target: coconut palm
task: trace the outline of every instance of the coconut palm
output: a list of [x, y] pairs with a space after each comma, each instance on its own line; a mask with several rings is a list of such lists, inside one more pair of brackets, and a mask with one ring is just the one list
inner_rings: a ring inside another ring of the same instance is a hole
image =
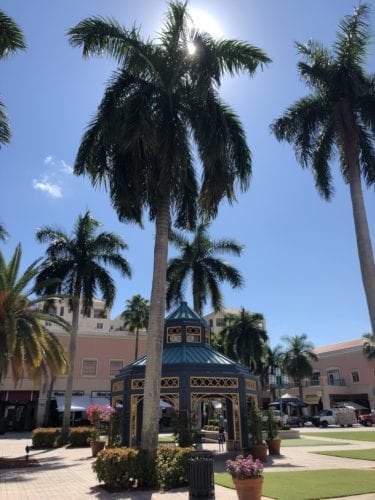
[[59, 280], [48, 284], [43, 288], [48, 292], [62, 292], [70, 297], [70, 306], [72, 310], [72, 329], [69, 346], [69, 368], [66, 385], [62, 431], [61, 436], [62, 442], [67, 442], [70, 420], [70, 415], [77, 336], [79, 325], [80, 304], [82, 304], [84, 314], [88, 314], [93, 303], [93, 299], [97, 289], [101, 290], [106, 307], [111, 307], [114, 301], [116, 289], [112, 278], [105, 266], [111, 266], [120, 271], [121, 275], [131, 277], [130, 265], [119, 253], [128, 247], [123, 240], [115, 234], [107, 232], [96, 233], [101, 225], [88, 211], [84, 215], [80, 215], [75, 224], [71, 237], [60, 229], [46, 226], [37, 231], [36, 237], [39, 242], [49, 244], [46, 253], [47, 257], [44, 261], [37, 280], [40, 285], [48, 279], [55, 278]]
[[[276, 368], [281, 366], [283, 357], [282, 345], [278, 344], [272, 348], [268, 342], [263, 345], [263, 352], [262, 361], [258, 370], [261, 380], [262, 387], [266, 387], [269, 381], [269, 375], [275, 374]], [[276, 397], [276, 390], [274, 386], [270, 386], [270, 391], [271, 401], [275, 401]]]
[[158, 422], [153, 416], [158, 413], [159, 405], [163, 326], [165, 313], [166, 275], [168, 255], [168, 234], [172, 221], [180, 228], [194, 229], [196, 218], [199, 188], [193, 156], [201, 160], [202, 168], [200, 172], [202, 181], [199, 199], [202, 210], [216, 216], [221, 199], [226, 198], [231, 204], [235, 199], [237, 185], [243, 190], [247, 188], [251, 171], [251, 157], [243, 129], [236, 114], [219, 99], [218, 89], [224, 74], [234, 75], [244, 70], [252, 77], [260, 65], [270, 62], [268, 57], [259, 49], [249, 44], [233, 40], [216, 40], [206, 33], [188, 29], [189, 18], [186, 4], [170, 2], [164, 25], [157, 41], [143, 40], [137, 28], [127, 30], [114, 20], [99, 18], [86, 19], [69, 31], [72, 46], [82, 46], [84, 57], [107, 54], [115, 59], [119, 66], [109, 83], [95, 117], [89, 125], [80, 146], [74, 168], [76, 174], [89, 176], [94, 185], [104, 185], [108, 188], [113, 205], [121, 221], [141, 224], [144, 211], [155, 224], [154, 264], [150, 303], [150, 313], [145, 380], [141, 447], [152, 455], [156, 453], [158, 434]]
[[149, 301], [138, 294], [139, 295], [134, 295], [131, 299], [126, 301], [126, 307], [125, 311], [121, 315], [121, 317], [124, 321], [124, 327], [128, 328], [130, 332], [136, 333], [136, 338], [134, 359], [137, 360], [138, 358], [139, 336], [139, 329], [148, 329], [149, 313]]
[[21, 245], [18, 245], [8, 264], [5, 260], [3, 255], [0, 251], [0, 380], [7, 372], [10, 364], [12, 376], [16, 384], [22, 379], [25, 369], [32, 380], [38, 380], [43, 373], [48, 369], [57, 376], [65, 372], [68, 365], [65, 350], [54, 335], [45, 327], [45, 323], [49, 322], [60, 326], [69, 331], [69, 325], [61, 318], [45, 311], [42, 306], [46, 300], [50, 300], [52, 296], [48, 295], [40, 296], [40, 287], [33, 284], [40, 270], [39, 265], [40, 259], [32, 263], [23, 274], [19, 272], [22, 254]]
[[[4, 12], [0, 10], [0, 58], [4, 58], [14, 53], [18, 50], [22, 50], [26, 49], [23, 33], [16, 23], [8, 16]], [[5, 144], [10, 142], [11, 137], [11, 133], [7, 116], [5, 110], [4, 104], [0, 100], [0, 144]]]
[[307, 334], [300, 334], [302, 335], [290, 336], [286, 336], [282, 337], [282, 341], [286, 343], [286, 349], [283, 355], [283, 367], [286, 373], [297, 382], [299, 390], [299, 396], [302, 401], [303, 399], [303, 378], [311, 377], [313, 370], [311, 363], [311, 361], [318, 361], [318, 356], [313, 351], [314, 347], [312, 343], [307, 340]]
[[366, 357], [370, 360], [375, 359], [375, 334], [373, 333], [367, 333], [362, 336], [363, 342], [364, 340], [363, 347], [363, 352]]
[[191, 277], [192, 285], [194, 310], [202, 316], [203, 308], [207, 301], [207, 295], [210, 295], [212, 307], [217, 311], [221, 310], [223, 303], [219, 284], [227, 280], [233, 288], [240, 288], [243, 284], [243, 279], [239, 271], [228, 263], [217, 257], [221, 254], [232, 254], [240, 256], [244, 246], [231, 239], [212, 240], [209, 236], [208, 231], [209, 223], [201, 222], [198, 226], [191, 241], [180, 232], [172, 231], [169, 239], [180, 251], [180, 255], [170, 260], [168, 264], [167, 275], [167, 308], [183, 300], [184, 290], [187, 280]]
[[251, 371], [255, 371], [260, 368], [262, 361], [262, 357], [264, 348], [264, 344], [268, 341], [268, 336], [263, 327], [263, 323], [264, 319], [262, 314], [256, 313], [251, 313], [242, 308], [239, 315], [232, 315], [226, 318], [226, 325], [220, 334], [224, 339], [225, 353], [231, 358], [239, 361], [243, 364], [249, 367]]
[[332, 53], [317, 42], [311, 40], [306, 44], [297, 43], [297, 48], [303, 59], [298, 65], [301, 78], [311, 90], [311, 94], [295, 102], [282, 117], [276, 120], [271, 127], [278, 140], [285, 140], [294, 144], [297, 158], [303, 167], [310, 165], [314, 175], [316, 187], [323, 198], [329, 200], [333, 194], [331, 167], [335, 146], [339, 155], [342, 174], [345, 182], [349, 184], [361, 271], [370, 317], [372, 332], [375, 332], [375, 269], [373, 253], [361, 185], [361, 173], [368, 187], [375, 183], [375, 157], [374, 142], [375, 120], [375, 75], [366, 73], [364, 66], [368, 53], [371, 37], [367, 19], [369, 7], [361, 4], [351, 16], [347, 16], [341, 21], [340, 28]]

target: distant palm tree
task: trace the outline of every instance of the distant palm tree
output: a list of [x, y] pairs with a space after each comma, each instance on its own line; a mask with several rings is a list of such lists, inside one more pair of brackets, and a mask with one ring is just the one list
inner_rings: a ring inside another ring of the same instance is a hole
[[9, 235], [5, 228], [1, 223], [0, 226], [0, 241], [5, 241], [9, 236]]
[[[251, 158], [243, 128], [236, 114], [220, 99], [218, 91], [224, 74], [233, 76], [243, 71], [253, 77], [257, 68], [271, 61], [263, 51], [247, 43], [234, 40], [216, 40], [206, 33], [190, 29], [186, 2], [171, 2], [163, 26], [156, 41], [142, 39], [138, 28], [128, 30], [115, 21], [96, 17], [84, 20], [69, 31], [71, 45], [83, 47], [84, 57], [107, 54], [120, 65], [107, 87], [97, 113], [84, 135], [76, 160], [74, 170], [77, 175], [88, 175], [94, 185], [103, 185], [108, 188], [112, 203], [121, 221], [142, 224], [143, 215], [147, 213], [155, 225], [154, 265], [151, 292], [143, 411], [141, 448], [155, 458], [158, 439], [158, 423], [154, 416], [159, 412], [163, 329], [164, 325], [168, 250], [168, 235], [172, 221], [180, 228], [191, 229], [195, 227], [198, 205], [211, 216], [216, 216], [221, 200], [235, 201], [237, 186], [243, 190], [247, 189], [251, 172]], [[201, 168], [196, 168], [195, 156], [201, 161]], [[199, 194], [198, 175], [203, 180]]]
[[227, 324], [224, 329], [220, 333], [224, 339], [225, 353], [231, 358], [239, 361], [243, 364], [249, 367], [251, 371], [256, 371], [261, 366], [264, 345], [268, 340], [268, 336], [263, 327], [263, 315], [256, 313], [251, 313], [242, 308], [239, 315], [233, 315], [227, 318]]
[[367, 333], [362, 336], [363, 342], [364, 340], [363, 348], [363, 352], [366, 357], [370, 360], [375, 359], [375, 334], [373, 333]]
[[375, 264], [361, 185], [361, 174], [368, 186], [375, 185], [375, 146], [374, 141], [375, 119], [375, 75], [366, 73], [364, 68], [372, 38], [367, 18], [369, 7], [365, 5], [359, 5], [352, 16], [345, 17], [340, 24], [340, 28], [332, 53], [317, 42], [311, 40], [306, 44], [297, 43], [297, 49], [304, 59], [298, 65], [300, 76], [312, 93], [306, 97], [301, 98], [288, 108], [285, 114], [274, 122], [271, 127], [278, 140], [285, 140], [294, 144], [297, 158], [303, 167], [310, 165], [313, 171], [316, 187], [323, 198], [329, 200], [333, 194], [332, 177], [330, 166], [336, 149], [339, 155], [342, 175], [350, 190], [359, 258], [362, 276], [373, 334], [375, 330]]
[[307, 340], [307, 334], [301, 334], [303, 335], [289, 336], [282, 337], [282, 341], [286, 343], [286, 349], [283, 355], [283, 367], [287, 374], [298, 383], [299, 393], [300, 400], [303, 400], [303, 379], [312, 375], [313, 369], [310, 361], [318, 361], [318, 356], [313, 351], [314, 347], [312, 343]]
[[208, 233], [209, 223], [201, 222], [195, 231], [193, 239], [189, 241], [181, 232], [171, 231], [170, 240], [181, 252], [179, 256], [171, 259], [168, 264], [167, 275], [167, 307], [170, 308], [172, 304], [180, 302], [183, 298], [186, 281], [191, 277], [192, 285], [194, 310], [202, 316], [203, 308], [207, 301], [207, 295], [211, 296], [212, 307], [218, 312], [223, 305], [220, 283], [227, 281], [234, 288], [239, 288], [243, 286], [243, 279], [240, 272], [228, 263], [217, 257], [221, 254], [232, 254], [240, 256], [244, 247], [234, 240], [226, 239], [214, 240], [210, 238]]
[[[26, 49], [23, 33], [16, 23], [8, 16], [4, 12], [0, 10], [0, 58], [4, 58], [14, 53], [18, 50], [22, 50]], [[10, 142], [11, 136], [11, 131], [3, 102], [0, 100], [0, 144], [5, 144]]]
[[138, 294], [139, 295], [134, 295], [131, 299], [126, 301], [127, 308], [121, 315], [121, 317], [124, 321], [124, 326], [128, 328], [130, 332], [136, 333], [136, 338], [134, 359], [137, 360], [138, 358], [139, 336], [139, 329], [148, 329], [149, 313], [149, 301]]
[[[261, 375], [263, 384], [268, 384], [268, 378], [270, 374], [275, 374], [276, 368], [281, 366], [282, 364], [283, 355], [282, 346], [279, 344], [272, 348], [269, 343], [264, 344], [263, 357], [263, 371]], [[270, 390], [271, 401], [275, 401], [276, 397], [276, 389], [273, 385]]]
[[21, 245], [18, 245], [8, 264], [0, 250], [0, 380], [7, 372], [10, 363], [13, 378], [16, 385], [23, 377], [25, 369], [32, 380], [40, 380], [40, 375], [48, 369], [57, 376], [65, 372], [68, 365], [67, 357], [64, 349], [55, 336], [46, 328], [45, 323], [49, 322], [60, 326], [66, 330], [70, 329], [68, 324], [62, 318], [44, 311], [42, 306], [45, 301], [54, 298], [49, 295], [40, 296], [40, 288], [33, 283], [40, 270], [39, 265], [40, 259], [34, 262], [20, 276], [19, 271], [22, 254]]
[[51, 283], [44, 287], [47, 292], [57, 291], [64, 293], [70, 297], [70, 303], [72, 310], [72, 332], [70, 337], [69, 354], [69, 370], [67, 378], [65, 396], [63, 422], [61, 436], [62, 442], [67, 442], [69, 430], [74, 368], [75, 361], [77, 336], [79, 324], [80, 304], [82, 304], [84, 314], [88, 314], [93, 303], [94, 295], [97, 289], [101, 289], [106, 306], [110, 308], [114, 301], [116, 289], [113, 280], [105, 267], [109, 265], [120, 271], [123, 276], [131, 276], [130, 265], [119, 253], [128, 247], [123, 240], [115, 234], [106, 232], [96, 233], [101, 224], [92, 217], [88, 210], [84, 215], [80, 215], [76, 221], [72, 236], [67, 235], [63, 230], [46, 226], [38, 230], [36, 234], [37, 240], [42, 243], [49, 243], [46, 253], [47, 257], [42, 264], [42, 268], [38, 276], [38, 283], [42, 287], [42, 283], [49, 279], [54, 278], [60, 280]]

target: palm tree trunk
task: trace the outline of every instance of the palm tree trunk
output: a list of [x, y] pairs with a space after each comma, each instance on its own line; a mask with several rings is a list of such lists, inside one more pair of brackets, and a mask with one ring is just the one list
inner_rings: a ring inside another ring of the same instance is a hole
[[158, 440], [158, 432], [159, 426], [158, 419], [160, 403], [160, 389], [162, 362], [164, 322], [166, 295], [166, 277], [168, 254], [169, 218], [169, 197], [167, 196], [161, 200], [155, 223], [156, 229], [154, 252], [154, 260], [153, 275], [150, 306], [149, 329], [147, 341], [147, 360], [145, 374], [144, 399], [142, 429], [141, 448], [149, 453], [150, 458], [155, 458]]
[[365, 206], [364, 204], [359, 166], [355, 159], [350, 165], [349, 169], [350, 175], [350, 191], [357, 243], [358, 252], [363, 283], [364, 287], [371, 324], [372, 332], [375, 333], [375, 267], [372, 247]]
[[137, 328], [136, 331], [135, 348], [134, 360], [136, 361], [138, 359], [138, 355], [139, 339], [139, 328]]
[[68, 442], [69, 433], [70, 419], [73, 386], [74, 368], [76, 353], [77, 336], [78, 332], [79, 312], [80, 304], [79, 297], [73, 297], [72, 326], [69, 348], [69, 363], [64, 402], [64, 410], [61, 434], [61, 443], [64, 444]]
[[45, 411], [43, 419], [43, 423], [46, 427], [48, 425], [50, 416], [50, 411], [51, 403], [53, 388], [55, 380], [55, 377], [51, 375], [50, 385], [47, 394], [47, 398], [46, 402]]

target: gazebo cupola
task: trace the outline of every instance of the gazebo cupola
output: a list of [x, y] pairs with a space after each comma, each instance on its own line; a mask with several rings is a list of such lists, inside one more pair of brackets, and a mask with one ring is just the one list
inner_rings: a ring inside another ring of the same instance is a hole
[[210, 345], [210, 330], [205, 320], [196, 313], [190, 309], [186, 302], [182, 302], [179, 307], [167, 316], [165, 320], [164, 336], [163, 341], [164, 348], [169, 347], [185, 345], [201, 345]]

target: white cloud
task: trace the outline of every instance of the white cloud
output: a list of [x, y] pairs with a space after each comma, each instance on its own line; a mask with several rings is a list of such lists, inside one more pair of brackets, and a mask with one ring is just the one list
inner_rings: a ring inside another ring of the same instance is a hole
[[53, 198], [61, 198], [62, 196], [62, 190], [60, 186], [59, 185], [50, 183], [47, 179], [41, 180], [39, 180], [33, 179], [33, 188], [47, 193], [47, 194]]
[[39, 179], [33, 179], [32, 184], [33, 188], [41, 191], [53, 198], [61, 198], [63, 195], [63, 186], [67, 176], [71, 176], [73, 172], [73, 168], [63, 160], [56, 158], [53, 154], [49, 154], [44, 159], [44, 164], [48, 166], [48, 172], [45, 172], [40, 175]]

